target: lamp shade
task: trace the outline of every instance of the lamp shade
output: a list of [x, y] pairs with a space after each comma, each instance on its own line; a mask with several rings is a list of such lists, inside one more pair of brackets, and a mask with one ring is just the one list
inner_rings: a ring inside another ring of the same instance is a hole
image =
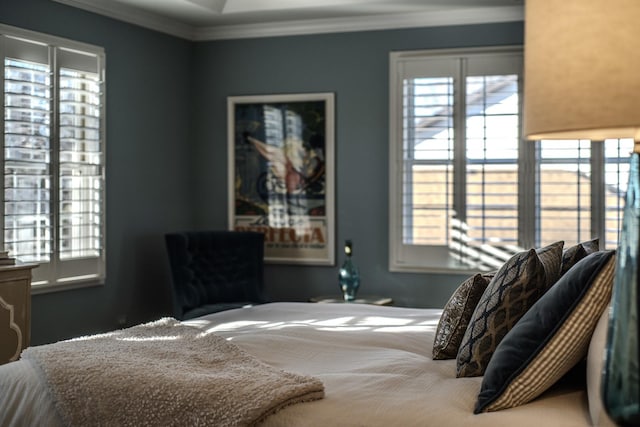
[[583, 139], [602, 140], [608, 138], [632, 138], [640, 141], [640, 0], [526, 0], [525, 6], [524, 134], [529, 139]]

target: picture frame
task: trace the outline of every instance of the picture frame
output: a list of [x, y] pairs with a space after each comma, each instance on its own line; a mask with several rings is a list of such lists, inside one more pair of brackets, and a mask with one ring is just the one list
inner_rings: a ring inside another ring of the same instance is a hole
[[335, 117], [335, 97], [333, 93], [307, 93], [271, 95], [233, 96], [227, 98], [228, 118], [228, 214], [230, 230], [261, 232], [265, 234], [265, 262], [272, 263], [319, 265], [335, 265], [335, 172], [334, 165]]

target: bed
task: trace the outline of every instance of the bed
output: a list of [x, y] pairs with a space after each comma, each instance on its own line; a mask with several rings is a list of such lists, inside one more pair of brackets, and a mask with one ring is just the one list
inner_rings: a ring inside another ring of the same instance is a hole
[[600, 382], [616, 260], [615, 251], [600, 251], [595, 239], [566, 248], [562, 240], [541, 248], [517, 252], [495, 272], [474, 274], [459, 285], [442, 309], [405, 308], [348, 303], [314, 303], [280, 302], [233, 309], [184, 321], [166, 318], [120, 330], [24, 349], [19, 360], [0, 366], [0, 426], [186, 426], [234, 426], [257, 425], [285, 427], [364, 426], [465, 426], [572, 427], [612, 425], [601, 405]]
[[[474, 407], [483, 377], [456, 378], [456, 360], [432, 360], [432, 345], [442, 310], [377, 306], [360, 304], [272, 303], [221, 312], [184, 322], [186, 326], [221, 337], [262, 362], [277, 369], [311, 377], [322, 382], [324, 395], [307, 401], [288, 405], [259, 420], [263, 426], [489, 426], [539, 426], [542, 421], [546, 427], [560, 426], [565, 427], [592, 425], [584, 369], [577, 375], [567, 376], [531, 402], [510, 409], [474, 415]], [[41, 374], [27, 358], [0, 366], [0, 426], [55, 426], [63, 424]], [[161, 425], [188, 425], [178, 420], [164, 420]], [[90, 424], [103, 425], [100, 420], [93, 420]]]

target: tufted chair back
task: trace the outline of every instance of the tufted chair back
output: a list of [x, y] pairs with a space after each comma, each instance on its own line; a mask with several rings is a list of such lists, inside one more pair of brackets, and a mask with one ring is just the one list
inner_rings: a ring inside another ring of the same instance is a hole
[[264, 235], [256, 232], [214, 231], [187, 232], [171, 233], [165, 235], [166, 245], [171, 269], [174, 301], [174, 316], [179, 319], [188, 319], [214, 312], [267, 302], [263, 295], [263, 279]]

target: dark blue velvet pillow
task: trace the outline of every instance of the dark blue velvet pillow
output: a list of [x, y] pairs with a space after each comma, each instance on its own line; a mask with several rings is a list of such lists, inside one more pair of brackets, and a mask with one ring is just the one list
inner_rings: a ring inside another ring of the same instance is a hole
[[577, 263], [531, 307], [505, 336], [496, 349], [486, 369], [474, 413], [495, 411], [517, 406], [529, 402], [544, 392], [586, 356], [593, 331], [601, 314], [609, 303], [613, 283], [615, 260], [614, 251], [603, 251], [590, 254]]

